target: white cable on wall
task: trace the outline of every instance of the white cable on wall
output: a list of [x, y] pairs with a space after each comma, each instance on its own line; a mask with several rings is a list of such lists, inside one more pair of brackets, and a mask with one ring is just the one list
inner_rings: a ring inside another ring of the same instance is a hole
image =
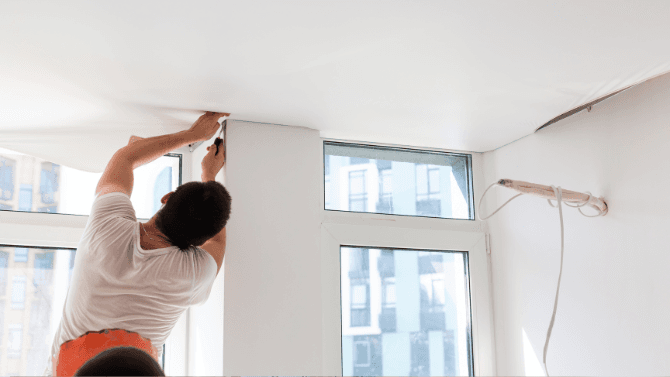
[[[552, 185], [550, 187], [554, 192], [558, 205], [561, 229], [561, 254], [559, 274], [553, 310], [552, 315], [547, 333], [543, 354], [543, 363], [547, 377], [549, 374], [546, 364], [546, 359], [548, 346], [556, 315], [559, 292], [563, 265], [564, 243], [564, 229], [562, 213], [562, 190], [560, 186], [557, 188]], [[588, 199], [579, 205], [571, 205], [566, 202], [565, 204], [574, 208], [578, 208], [581, 214], [587, 217], [596, 217], [605, 215], [608, 212], [595, 207], [600, 212], [596, 215], [592, 216], [586, 215], [581, 211], [581, 207], [587, 204], [591, 201], [592, 197], [591, 193], [587, 191], [588, 195]], [[490, 215], [483, 218], [478, 214], [479, 219], [482, 220], [488, 219], [496, 213], [512, 200], [525, 193], [521, 193], [511, 198]], [[497, 184], [499, 185], [506, 180], [501, 180], [490, 185], [485, 191], [479, 203], [480, 213], [481, 211], [481, 203], [486, 193], [492, 186]], [[551, 203], [551, 199], [547, 199], [548, 203], [555, 208], [555, 206]]]

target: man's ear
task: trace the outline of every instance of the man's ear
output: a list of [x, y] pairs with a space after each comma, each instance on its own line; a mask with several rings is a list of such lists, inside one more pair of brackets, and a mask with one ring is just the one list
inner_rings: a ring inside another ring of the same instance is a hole
[[166, 194], [162, 197], [161, 202], [162, 204], [166, 204], [169, 198], [174, 192], [170, 192]]

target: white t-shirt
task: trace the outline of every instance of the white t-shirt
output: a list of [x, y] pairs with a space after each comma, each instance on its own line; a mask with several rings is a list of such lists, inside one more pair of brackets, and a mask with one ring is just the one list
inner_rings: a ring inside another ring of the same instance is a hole
[[119, 191], [96, 197], [82, 238], [77, 248], [71, 280], [64, 307], [61, 321], [56, 331], [45, 375], [53, 375], [51, 355], [57, 358], [62, 343], [79, 337], [89, 331], [117, 328], [135, 332], [151, 341], [158, 351], [159, 359], [162, 355], [162, 347], [180, 316], [188, 307], [203, 304], [209, 297], [217, 272], [217, 264], [211, 255], [199, 247], [186, 253], [173, 246], [154, 250], [143, 250], [140, 245], [140, 226], [129, 196]]

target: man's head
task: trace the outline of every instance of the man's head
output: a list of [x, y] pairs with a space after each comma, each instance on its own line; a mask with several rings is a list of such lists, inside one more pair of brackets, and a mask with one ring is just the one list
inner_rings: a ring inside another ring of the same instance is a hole
[[157, 229], [167, 237], [167, 241], [183, 250], [187, 250], [192, 246], [200, 246], [217, 234], [224, 228], [230, 216], [231, 208], [231, 199], [230, 195], [223, 185], [215, 181], [201, 182], [194, 181], [181, 185], [173, 192], [166, 194], [161, 201], [165, 204], [154, 216], [154, 221]]
[[166, 376], [157, 361], [144, 351], [134, 347], [121, 346], [109, 349], [102, 352], [89, 360], [76, 371], [75, 376]]

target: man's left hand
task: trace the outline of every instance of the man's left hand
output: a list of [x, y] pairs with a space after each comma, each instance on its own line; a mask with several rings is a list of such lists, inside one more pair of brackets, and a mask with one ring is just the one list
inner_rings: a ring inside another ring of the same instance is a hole
[[223, 113], [207, 112], [196, 120], [196, 122], [190, 127], [189, 132], [199, 141], [206, 141], [212, 138], [217, 132], [221, 126], [218, 122], [219, 118], [231, 115], [228, 113]]

